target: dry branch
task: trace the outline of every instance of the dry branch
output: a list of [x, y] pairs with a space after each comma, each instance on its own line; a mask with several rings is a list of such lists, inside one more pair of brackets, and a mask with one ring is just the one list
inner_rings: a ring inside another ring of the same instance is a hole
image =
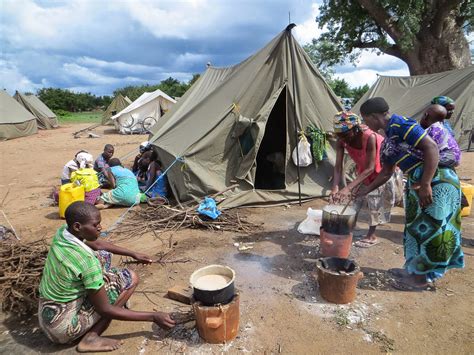
[[21, 315], [37, 309], [38, 305], [38, 290], [42, 272], [48, 251], [48, 247], [44, 240], [35, 242], [26, 243], [3, 241], [0, 245], [0, 301], [3, 311]]

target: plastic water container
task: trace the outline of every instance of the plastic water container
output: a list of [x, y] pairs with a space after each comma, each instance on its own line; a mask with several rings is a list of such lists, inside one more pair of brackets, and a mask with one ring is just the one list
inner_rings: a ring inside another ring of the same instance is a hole
[[76, 201], [84, 201], [85, 195], [84, 187], [81, 185], [77, 185], [73, 183], [69, 183], [61, 186], [59, 193], [59, 214], [60, 218], [65, 218], [65, 212], [68, 206], [72, 203]]
[[461, 215], [462, 217], [469, 216], [471, 212], [472, 203], [474, 192], [474, 186], [469, 184], [463, 183], [461, 183], [461, 188], [468, 202], [469, 206], [465, 207], [461, 210]]

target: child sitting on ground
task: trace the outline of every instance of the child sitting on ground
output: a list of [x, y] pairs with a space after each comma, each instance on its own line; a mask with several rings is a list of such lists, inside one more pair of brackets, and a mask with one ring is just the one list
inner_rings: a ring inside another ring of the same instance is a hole
[[[46, 261], [39, 290], [40, 298], [38, 315], [40, 326], [52, 342], [63, 344], [73, 342], [82, 337], [77, 346], [78, 352], [88, 352], [111, 351], [117, 349], [121, 344], [119, 340], [106, 338], [100, 336], [108, 327], [112, 319], [153, 322], [164, 328], [174, 327], [175, 323], [167, 313], [159, 312], [140, 312], [128, 310], [124, 306], [138, 285], [138, 277], [132, 270], [110, 268], [110, 253], [132, 257], [139, 262], [147, 264], [153, 262], [149, 257], [98, 239], [101, 231], [101, 216], [99, 211], [94, 205], [79, 201], [71, 204], [66, 210], [65, 214], [67, 225], [60, 227], [53, 239]], [[105, 260], [105, 265], [100, 263]]]

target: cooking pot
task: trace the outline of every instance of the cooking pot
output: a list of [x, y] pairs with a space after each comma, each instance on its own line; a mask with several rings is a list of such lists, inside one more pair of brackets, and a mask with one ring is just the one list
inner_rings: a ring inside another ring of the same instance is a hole
[[227, 304], [233, 299], [235, 292], [234, 286], [235, 276], [235, 271], [229, 267], [220, 265], [209, 265], [195, 271], [190, 278], [190, 283], [193, 288], [193, 296], [195, 301], [199, 301], [206, 306], [213, 306], [217, 304]]
[[357, 217], [357, 211], [352, 207], [347, 207], [342, 215], [341, 213], [346, 206], [340, 205], [335, 205], [331, 204], [324, 207], [322, 211], [322, 227], [326, 232], [338, 235], [346, 235], [351, 233], [356, 223]]

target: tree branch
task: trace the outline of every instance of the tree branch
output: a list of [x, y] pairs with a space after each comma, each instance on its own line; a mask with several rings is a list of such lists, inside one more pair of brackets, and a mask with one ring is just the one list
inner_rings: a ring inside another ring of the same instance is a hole
[[398, 58], [402, 59], [402, 55], [400, 50], [398, 46], [397, 45], [393, 45], [388, 47], [381, 47], [379, 42], [375, 41], [368, 42], [356, 41], [353, 43], [353, 47], [363, 49], [377, 49], [386, 54], [394, 56]]
[[443, 31], [443, 26], [444, 20], [449, 14], [452, 10], [456, 8], [460, 4], [462, 0], [439, 0], [436, 9], [437, 10], [433, 18], [432, 25], [431, 27], [434, 38], [440, 39], [442, 35]]
[[357, 0], [361, 7], [363, 7], [370, 15], [381, 28], [396, 42], [403, 36], [402, 32], [391, 19], [391, 17], [385, 10], [385, 9], [376, 2], [372, 0]]

